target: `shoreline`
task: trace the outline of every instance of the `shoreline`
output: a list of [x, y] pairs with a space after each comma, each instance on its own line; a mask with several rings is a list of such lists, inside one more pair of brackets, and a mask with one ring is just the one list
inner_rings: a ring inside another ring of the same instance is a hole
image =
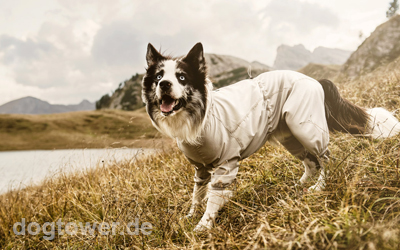
[[36, 150], [6, 151], [0, 152], [0, 175], [3, 177], [0, 181], [0, 196], [11, 191], [18, 191], [40, 185], [49, 179], [60, 178], [62, 174], [73, 175], [80, 172], [84, 174], [89, 171], [99, 168], [107, 168], [113, 165], [125, 162], [131, 162], [143, 157], [156, 153], [160, 149], [140, 148], [126, 148], [86, 149], [68, 149], [46, 150]]
[[112, 148], [120, 147], [139, 148], [158, 148], [163, 147], [163, 144], [168, 144], [173, 140], [163, 137], [152, 125], [150, 119], [143, 108], [135, 111], [107, 110], [83, 111], [66, 113], [39, 115], [0, 114], [0, 147], [0, 151], [31, 150], [48, 150], [57, 149]]
[[161, 149], [167, 146], [173, 145], [175, 143], [172, 139], [166, 138], [155, 138], [153, 139], [139, 139], [132, 141], [120, 143], [113, 143], [107, 146], [95, 145], [87, 145], [80, 147], [63, 147], [63, 145], [59, 145], [56, 147], [47, 146], [41, 147], [31, 147], [27, 145], [10, 149], [6, 149], [0, 148], [0, 153], [5, 152], [23, 151], [44, 150], [63, 150], [86, 149], [119, 149], [123, 148], [136, 149], [140, 148], [147, 149]]

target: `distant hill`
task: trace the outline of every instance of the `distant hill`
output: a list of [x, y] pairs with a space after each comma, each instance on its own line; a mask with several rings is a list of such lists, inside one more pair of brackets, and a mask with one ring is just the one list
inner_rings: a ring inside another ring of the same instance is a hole
[[74, 105], [64, 105], [56, 104], [54, 105], [47, 102], [34, 97], [29, 96], [25, 97], [15, 100], [11, 101], [0, 106], [0, 114], [45, 114], [60, 113], [76, 111], [86, 111], [95, 109], [95, 104], [88, 101], [84, 100], [78, 104]]
[[144, 74], [136, 74], [129, 79], [124, 81], [120, 83], [118, 87], [111, 95], [107, 94], [103, 95], [100, 100], [96, 101], [96, 109], [112, 109], [131, 110], [135, 110], [140, 108], [144, 106], [141, 97], [141, 82]]
[[147, 147], [152, 148], [162, 146], [161, 143], [167, 143], [171, 140], [164, 139], [158, 131], [152, 126], [149, 117], [143, 108], [132, 112], [126, 112], [118, 110], [103, 110], [83, 111], [63, 113], [39, 115], [9, 114], [0, 114], [0, 151], [11, 150], [62, 149], [93, 148], [128, 147], [136, 148]]
[[[248, 79], [249, 77], [248, 71], [251, 70], [251, 76], [254, 77], [264, 72], [272, 70], [270, 69], [272, 68], [259, 62], [249, 62], [243, 59], [232, 56], [212, 54], [205, 54], [205, 59], [208, 66], [208, 74], [216, 89], [225, 86], [226, 86], [244, 79]], [[106, 108], [128, 110], [135, 110], [144, 106], [141, 99], [141, 82], [144, 74], [136, 74], [129, 79], [119, 84], [118, 88], [110, 95], [108, 94], [102, 96], [101, 99], [96, 102], [96, 109], [104, 109]]]
[[344, 63], [348, 59], [352, 52], [347, 50], [335, 49], [323, 47], [318, 47], [312, 52], [308, 50], [301, 44], [293, 46], [283, 45], [278, 46], [276, 58], [273, 67], [275, 69], [282, 69], [297, 70], [305, 66], [310, 63], [318, 64], [335, 65], [340, 65]]
[[358, 48], [350, 57], [341, 68], [340, 72], [341, 78], [346, 78], [353, 79], [371, 72], [377, 69], [381, 66], [385, 66], [390, 64], [395, 68], [400, 65], [400, 15], [393, 17], [386, 22], [378, 26], [375, 30]]
[[208, 66], [208, 73], [211, 80], [216, 88], [223, 87], [242, 80], [249, 78], [248, 70], [251, 70], [251, 76], [254, 77], [264, 72], [270, 71], [272, 68], [266, 65], [256, 61], [252, 62], [249, 62], [243, 59], [237, 57], [225, 55], [209, 54], [205, 54], [206, 62]]
[[337, 76], [340, 70], [341, 66], [342, 65], [327, 65], [311, 63], [297, 71], [313, 78], [318, 80], [321, 79], [328, 79], [333, 81]]

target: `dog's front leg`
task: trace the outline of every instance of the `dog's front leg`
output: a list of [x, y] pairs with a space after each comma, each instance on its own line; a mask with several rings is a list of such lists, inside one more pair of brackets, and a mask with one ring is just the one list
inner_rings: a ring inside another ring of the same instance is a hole
[[211, 180], [211, 176], [210, 171], [212, 168], [212, 166], [205, 166], [196, 162], [189, 160], [191, 163], [195, 165], [195, 174], [194, 179], [195, 183], [193, 191], [192, 205], [191, 206], [189, 212], [186, 216], [186, 218], [189, 218], [193, 216], [197, 207], [202, 203], [206, 196], [207, 195], [208, 185]]
[[206, 210], [200, 221], [193, 231], [197, 232], [209, 229], [211, 229], [218, 212], [228, 201], [232, 196], [233, 192], [227, 189], [235, 181], [238, 170], [237, 159], [232, 160], [227, 162], [216, 168], [214, 172], [211, 177], [210, 189], [208, 193], [208, 198]]
[[193, 216], [197, 207], [200, 205], [205, 198], [207, 193], [208, 187], [207, 183], [205, 184], [203, 184], [195, 183], [193, 194], [192, 204], [188, 214], [187, 213], [186, 218], [189, 218]]
[[210, 190], [207, 203], [207, 207], [205, 212], [199, 223], [197, 225], [194, 230], [196, 232], [203, 231], [207, 229], [211, 229], [213, 225], [213, 223], [217, 215], [219, 210], [225, 205], [232, 196], [232, 191], [230, 190], [223, 189], [219, 190]]

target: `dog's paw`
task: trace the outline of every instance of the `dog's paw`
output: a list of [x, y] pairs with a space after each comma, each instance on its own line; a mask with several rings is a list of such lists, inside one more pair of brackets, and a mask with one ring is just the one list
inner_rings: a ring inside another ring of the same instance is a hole
[[197, 233], [204, 232], [211, 229], [212, 227], [212, 223], [198, 223], [194, 229], [193, 231]]
[[208, 230], [212, 228], [213, 226], [213, 219], [206, 215], [202, 217], [202, 218], [199, 222], [194, 229], [194, 232], [203, 232]]
[[310, 192], [319, 192], [324, 190], [325, 186], [325, 185], [318, 183], [314, 185], [310, 187], [309, 187], [307, 191]]
[[296, 183], [293, 187], [294, 189], [299, 190], [303, 188], [303, 184], [301, 183]]
[[187, 214], [187, 215], [179, 217], [179, 220], [188, 220], [192, 218], [194, 216], [191, 214]]
[[187, 215], [186, 215], [180, 218], [183, 219], [190, 219], [195, 215], [197, 206], [198, 206], [197, 204], [193, 204], [190, 208], [190, 209]]
[[295, 187], [293, 187], [296, 193], [301, 193], [299, 194], [305, 193], [307, 192], [307, 188], [302, 184], [300, 183], [298, 183], [293, 186]]
[[191, 219], [194, 215], [194, 213], [189, 212], [188, 214], [182, 217], [182, 219]]

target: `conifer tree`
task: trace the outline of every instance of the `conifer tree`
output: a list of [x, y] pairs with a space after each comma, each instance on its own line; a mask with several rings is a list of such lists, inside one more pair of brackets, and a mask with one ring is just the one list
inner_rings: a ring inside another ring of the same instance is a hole
[[389, 18], [393, 17], [396, 13], [399, 8], [398, 0], [393, 0], [390, 4], [389, 8], [386, 13], [386, 17]]

